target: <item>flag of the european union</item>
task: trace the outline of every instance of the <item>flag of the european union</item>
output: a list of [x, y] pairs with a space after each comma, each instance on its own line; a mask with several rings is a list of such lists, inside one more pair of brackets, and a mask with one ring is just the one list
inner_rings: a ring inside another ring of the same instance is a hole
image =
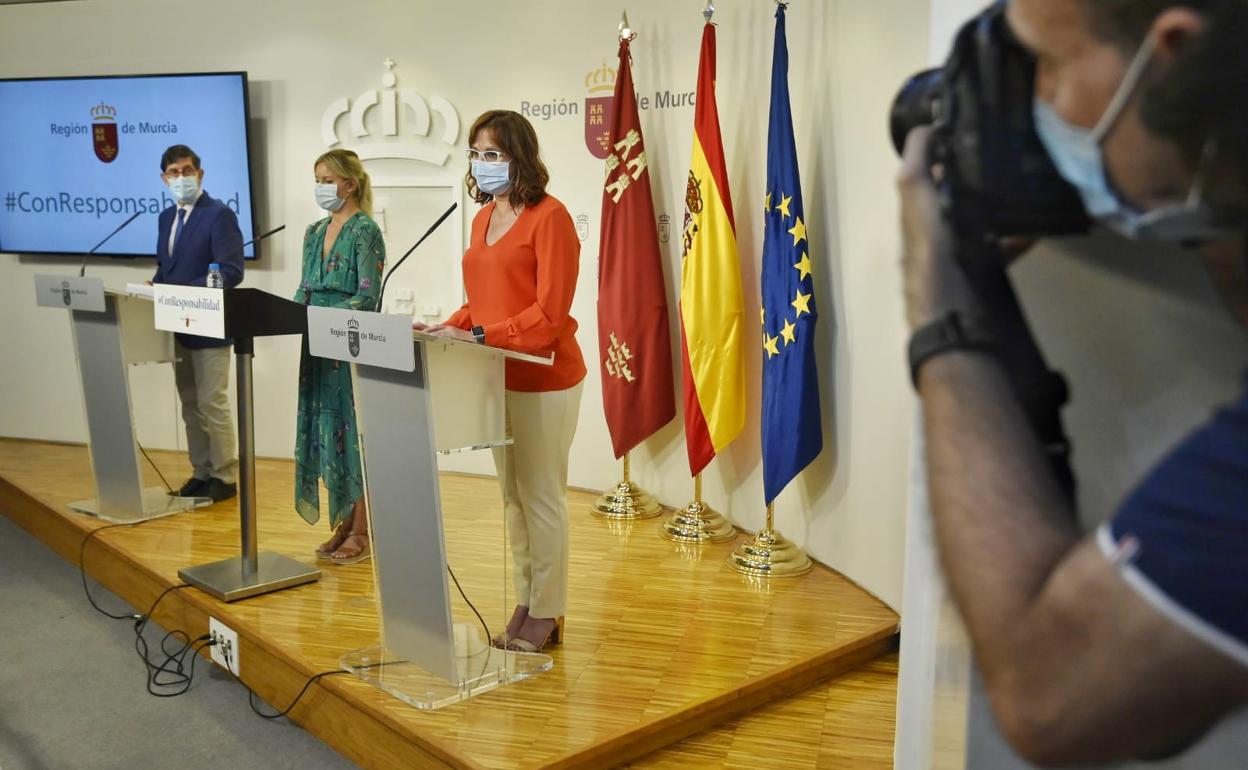
[[761, 275], [763, 343], [762, 449], [766, 503], [770, 504], [782, 489], [822, 451], [822, 437], [818, 382], [814, 342], [817, 317], [810, 255], [794, 140], [787, 75], [788, 59], [785, 26], [785, 5], [777, 7], [768, 142], [767, 189], [765, 203], [765, 233]]

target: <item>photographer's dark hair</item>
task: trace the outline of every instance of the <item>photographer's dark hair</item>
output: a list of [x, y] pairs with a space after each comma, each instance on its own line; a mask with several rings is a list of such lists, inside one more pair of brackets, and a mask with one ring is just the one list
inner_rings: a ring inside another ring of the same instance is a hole
[[161, 159], [161, 170], [162, 174], [171, 164], [188, 157], [192, 162], [195, 169], [199, 170], [201, 168], [200, 161], [200, 157], [188, 146], [181, 144], [176, 144], [167, 148], [164, 152]]
[[1197, 161], [1207, 141], [1212, 138], [1221, 152], [1233, 158], [1240, 175], [1240, 183], [1248, 187], [1248, 118], [1241, 109], [1248, 92], [1248, 0], [1082, 0], [1092, 15], [1095, 30], [1103, 39], [1119, 45], [1128, 57], [1134, 53], [1159, 14], [1172, 7], [1184, 7], [1201, 13], [1207, 20], [1205, 32], [1190, 50], [1180, 55], [1166, 79], [1145, 89], [1141, 103], [1142, 119], [1151, 130], [1175, 140], [1193, 163]]
[[[510, 204], [515, 207], [533, 205], [541, 201], [546, 195], [545, 189], [549, 181], [549, 173], [540, 156], [540, 150], [536, 133], [530, 122], [519, 113], [507, 110], [493, 110], [480, 115], [473, 124], [468, 136], [469, 145], [476, 141], [481, 131], [489, 130], [497, 147], [510, 157], [510, 178], [512, 183], [507, 195]], [[493, 198], [479, 189], [470, 168], [465, 180], [469, 195], [478, 203], [485, 204]]]

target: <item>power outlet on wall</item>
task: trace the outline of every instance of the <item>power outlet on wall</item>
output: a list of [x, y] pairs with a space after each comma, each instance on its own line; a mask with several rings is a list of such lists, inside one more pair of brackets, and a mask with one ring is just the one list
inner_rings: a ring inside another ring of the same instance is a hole
[[236, 676], [240, 676], [239, 647], [238, 636], [236, 632], [214, 618], [209, 617], [209, 636], [215, 643], [210, 646], [211, 659], [223, 668], [227, 669]]

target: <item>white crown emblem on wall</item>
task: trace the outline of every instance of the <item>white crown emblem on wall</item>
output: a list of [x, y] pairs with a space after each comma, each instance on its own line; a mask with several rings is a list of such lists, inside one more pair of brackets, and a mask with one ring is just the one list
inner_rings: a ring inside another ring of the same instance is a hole
[[[415, 160], [441, 167], [445, 165], [459, 137], [460, 119], [454, 106], [444, 97], [433, 95], [427, 100], [416, 92], [396, 87], [395, 62], [388, 58], [384, 62], [386, 70], [382, 77], [382, 89], [366, 90], [355, 99], [354, 104], [346, 97], [337, 98], [325, 110], [321, 119], [321, 137], [328, 148], [342, 143], [336, 129], [339, 118], [349, 113], [349, 130], [355, 138], [375, 136], [365, 125], [365, 115], [375, 108], [380, 108], [381, 115], [378, 133], [386, 140], [365, 142], [351, 148], [364, 160], [387, 158]], [[434, 124], [433, 115], [441, 119], [440, 131], [433, 137]], [[400, 122], [405, 130], [400, 135]]]

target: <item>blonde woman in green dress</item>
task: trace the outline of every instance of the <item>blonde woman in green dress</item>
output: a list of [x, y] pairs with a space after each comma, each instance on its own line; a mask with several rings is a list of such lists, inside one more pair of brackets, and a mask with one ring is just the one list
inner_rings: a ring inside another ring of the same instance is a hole
[[[320, 517], [319, 482], [323, 482], [328, 494], [330, 524], [335, 534], [316, 550], [316, 557], [339, 564], [352, 564], [368, 558], [371, 553], [350, 368], [348, 363], [309, 356], [306, 340], [301, 354], [295, 455], [296, 461], [295, 508], [306, 521], [314, 525]], [[308, 305], [372, 311], [376, 309], [385, 255], [382, 234], [372, 218], [371, 182], [356, 153], [338, 148], [322, 155], [314, 165], [317, 203], [330, 214], [307, 228], [304, 236], [302, 278], [295, 300]]]

